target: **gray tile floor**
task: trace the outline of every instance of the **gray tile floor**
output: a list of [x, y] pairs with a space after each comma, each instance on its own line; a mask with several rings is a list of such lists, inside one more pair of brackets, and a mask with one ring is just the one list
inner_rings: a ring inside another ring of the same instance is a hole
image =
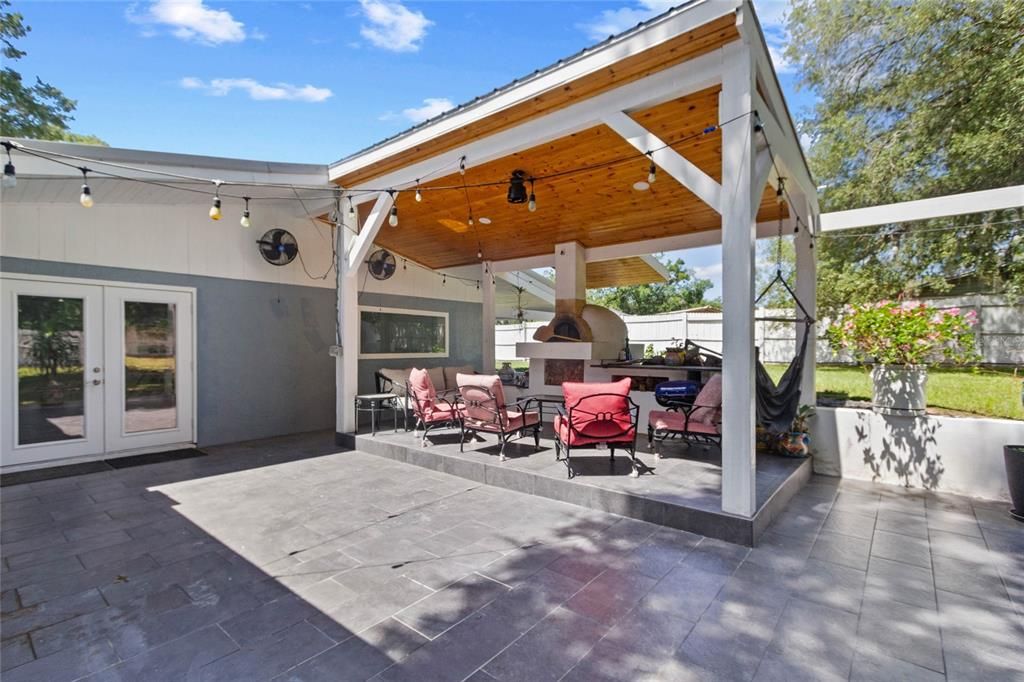
[[24, 680], [584, 680], [941, 680], [1024, 680], [1024, 527], [1009, 519], [1003, 505], [823, 478], [813, 478], [753, 550], [580, 507], [483, 485], [359, 452], [335, 453], [328, 433], [217, 448], [208, 457], [16, 486], [2, 489], [2, 660], [4, 682]]

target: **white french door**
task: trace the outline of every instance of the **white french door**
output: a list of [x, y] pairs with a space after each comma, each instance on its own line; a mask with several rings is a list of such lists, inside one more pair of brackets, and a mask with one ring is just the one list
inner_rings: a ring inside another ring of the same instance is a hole
[[194, 362], [193, 333], [194, 293], [190, 291], [49, 279], [44, 280], [5, 276], [0, 282], [2, 293], [2, 416], [2, 467], [8, 467], [93, 458], [194, 442]]

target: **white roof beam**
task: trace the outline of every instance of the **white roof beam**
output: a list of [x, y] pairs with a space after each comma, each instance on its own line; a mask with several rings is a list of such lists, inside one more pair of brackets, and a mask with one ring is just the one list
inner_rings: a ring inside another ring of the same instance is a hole
[[548, 303], [554, 303], [555, 299], [555, 294], [554, 289], [544, 284], [533, 279], [528, 274], [523, 274], [519, 276], [514, 272], [497, 272], [496, 276], [508, 283], [517, 288], [521, 288], [526, 292]]
[[649, 155], [654, 163], [715, 211], [721, 214], [721, 185], [702, 170], [622, 111], [614, 111], [606, 114], [602, 119], [604, 123], [640, 152]]
[[366, 259], [377, 235], [385, 220], [389, 215], [390, 209], [397, 194], [392, 195], [382, 192], [377, 195], [375, 203], [360, 231], [353, 239], [349, 248], [347, 274], [352, 278], [358, 272], [360, 264]]
[[821, 231], [832, 231], [954, 216], [1024, 207], [1024, 184], [1009, 187], [931, 198], [822, 214], [820, 220]]

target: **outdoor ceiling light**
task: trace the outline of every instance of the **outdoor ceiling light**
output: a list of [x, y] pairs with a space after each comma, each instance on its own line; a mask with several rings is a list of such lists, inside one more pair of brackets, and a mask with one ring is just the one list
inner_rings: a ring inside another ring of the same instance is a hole
[[492, 222], [490, 218], [484, 217], [482, 217], [478, 219], [481, 224], [488, 225]]
[[521, 170], [514, 170], [511, 176], [507, 196], [508, 203], [515, 204], [519, 204], [526, 203], [528, 199], [528, 195], [525, 185], [525, 172]]
[[649, 183], [645, 181], [638, 181], [633, 184], [633, 189], [639, 191], [647, 191], [650, 187]]

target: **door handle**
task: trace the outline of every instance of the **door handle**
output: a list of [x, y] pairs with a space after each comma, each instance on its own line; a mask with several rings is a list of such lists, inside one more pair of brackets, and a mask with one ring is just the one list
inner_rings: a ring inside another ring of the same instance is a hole
[[100, 385], [102, 382], [102, 380], [98, 379], [94, 379], [92, 382], [93, 385]]

